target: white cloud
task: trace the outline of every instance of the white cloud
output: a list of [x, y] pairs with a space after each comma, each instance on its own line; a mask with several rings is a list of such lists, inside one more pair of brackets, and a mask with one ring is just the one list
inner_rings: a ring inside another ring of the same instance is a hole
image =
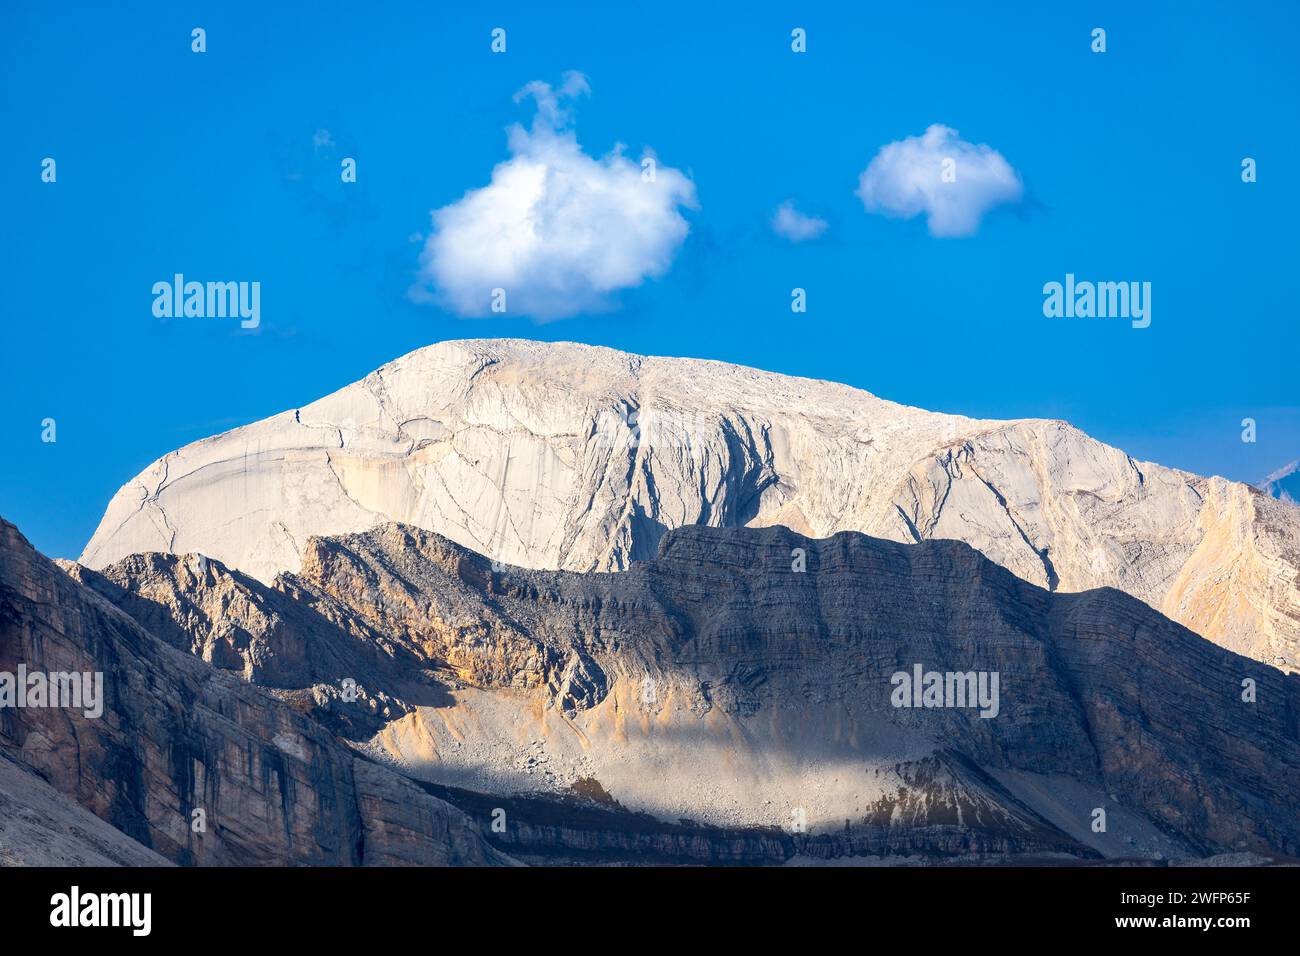
[[558, 90], [543, 82], [533, 81], [516, 94], [516, 101], [532, 97], [538, 110], [530, 130], [516, 124], [507, 130], [510, 158], [494, 167], [488, 186], [468, 191], [461, 200], [432, 212], [433, 229], [422, 249], [418, 297], [433, 295], [461, 316], [489, 315], [494, 288], [505, 289], [507, 314], [526, 314], [543, 320], [613, 308], [615, 293], [666, 273], [690, 228], [680, 208], [696, 208], [694, 184], [678, 170], [655, 164], [651, 181], [640, 163], [624, 157], [621, 144], [600, 159], [587, 155], [568, 126], [571, 118], [561, 102], [590, 91], [584, 75], [570, 72]]
[[[998, 205], [1018, 202], [1024, 193], [1021, 178], [1000, 153], [986, 145], [973, 145], [960, 139], [957, 131], [937, 123], [928, 127], [923, 135], [888, 144], [882, 148], [861, 175], [857, 194], [868, 211], [909, 218], [925, 212], [930, 233], [937, 237], [956, 237], [974, 235], [984, 214]], [[950, 172], [945, 177], [945, 164]]]
[[795, 242], [799, 242], [816, 238], [826, 230], [828, 223], [823, 219], [801, 213], [794, 206], [792, 201], [787, 200], [778, 207], [773, 216], [771, 224], [775, 233]]

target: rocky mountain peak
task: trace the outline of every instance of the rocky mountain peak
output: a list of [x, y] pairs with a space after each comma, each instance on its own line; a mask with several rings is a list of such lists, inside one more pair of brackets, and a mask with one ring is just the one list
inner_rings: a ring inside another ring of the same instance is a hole
[[518, 340], [469, 340], [440, 343], [408, 354], [322, 399], [168, 453], [117, 492], [80, 561], [95, 570], [140, 552], [201, 553], [265, 583], [303, 568], [313, 535], [340, 536], [395, 522], [439, 534], [496, 562], [541, 570], [622, 571], [657, 554], [665, 531], [685, 526], [750, 527], [781, 525], [818, 539], [846, 529], [901, 542], [961, 540], [1023, 579], [1051, 590], [1120, 589], [1226, 647], [1289, 669], [1300, 663], [1300, 510], [1239, 484], [1139, 462], [1057, 420], [974, 420], [902, 406], [846, 386], [702, 360], [635, 356], [600, 347]]
[[[137, 556], [80, 577], [138, 620], [201, 657], [221, 630], [214, 608], [247, 636], [230, 642], [245, 662], [242, 677], [282, 694], [359, 748], [466, 808], [515, 801], [537, 821], [552, 814], [536, 802], [597, 793], [619, 812], [752, 833], [757, 853], [1048, 852], [1078, 856], [1193, 855], [1232, 850], [1296, 853], [1300, 838], [1289, 802], [1300, 783], [1296, 679], [1208, 642], [1118, 589], [1054, 592], [1024, 580], [959, 540], [899, 543], [848, 531], [814, 540], [784, 527], [735, 528], [689, 525], [663, 532], [656, 555], [617, 572], [538, 570], [492, 561], [432, 531], [385, 521], [365, 531], [306, 539], [300, 571], [282, 573], [270, 587], [220, 566], [195, 574], [196, 557]], [[596, 832], [541, 826], [510, 838], [527, 842], [525, 855], [593, 845], [626, 847], [628, 819], [600, 817]], [[808, 835], [785, 847], [763, 842], [797, 810], [808, 820]], [[1090, 814], [1099, 806], [1112, 815], [1109, 835], [1092, 833]], [[337, 690], [351, 679], [360, 701], [346, 705]], [[961, 814], [981, 824], [950, 829]], [[922, 691], [937, 673], [935, 700]]]

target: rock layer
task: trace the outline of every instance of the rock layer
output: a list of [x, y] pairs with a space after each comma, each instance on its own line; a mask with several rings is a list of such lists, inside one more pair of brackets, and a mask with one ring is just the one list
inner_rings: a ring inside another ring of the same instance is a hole
[[[103, 714], [97, 717], [78, 709], [51, 707], [0, 707], [0, 758], [11, 759], [139, 844], [174, 863], [216, 865], [359, 864], [486, 864], [510, 862], [486, 843], [476, 823], [398, 774], [360, 758], [291, 701], [282, 701], [167, 645], [144, 630], [136, 621], [34, 551], [13, 525], [0, 519], [0, 671], [103, 673]], [[195, 829], [195, 810], [202, 811], [203, 829]]]
[[[433, 703], [407, 705], [396, 685], [382, 688], [397, 703], [368, 751], [429, 783], [487, 794], [572, 793], [586, 787], [631, 811], [732, 829], [782, 830], [816, 853], [1055, 853], [1166, 857], [1239, 850], [1300, 855], [1300, 821], [1293, 804], [1300, 787], [1300, 679], [1216, 646], [1115, 589], [1055, 593], [1026, 582], [959, 542], [894, 543], [849, 532], [816, 541], [783, 529], [679, 528], [660, 537], [658, 556], [615, 574], [536, 571], [494, 563], [436, 534], [393, 523], [362, 533], [304, 541], [300, 573], [281, 575], [267, 591], [347, 620], [363, 668], [371, 666], [369, 634], [383, 635], [396, 658], [414, 658], [441, 692]], [[212, 604], [227, 571], [199, 579], [185, 571], [188, 561], [128, 559], [101, 572], [129, 595], [153, 595], [132, 613], [171, 616], [192, 648], [206, 646], [211, 623], [189, 609]], [[995, 717], [969, 707], [896, 707], [893, 676], [917, 666], [940, 672], [998, 674], [1000, 693]], [[575, 855], [616, 848], [629, 838], [536, 819], [502, 837], [500, 845], [533, 857], [546, 842]], [[656, 830], [639, 845], [681, 851], [675, 835]], [[1100, 834], [1091, 829], [1096, 809], [1105, 809], [1110, 827]], [[767, 853], [761, 840], [735, 851]], [[344, 671], [312, 675], [338, 682]]]
[[169, 862], [127, 836], [54, 789], [36, 774], [0, 753], [0, 866], [169, 866]]
[[945, 538], [965, 541], [1025, 580], [1053, 590], [1117, 587], [1227, 648], [1287, 668], [1296, 668], [1300, 617], [1300, 510], [1239, 484], [1137, 461], [1057, 420], [982, 421], [907, 408], [848, 387], [700, 360], [642, 357], [596, 347], [508, 340], [449, 341], [411, 353], [324, 399], [168, 453], [117, 492], [80, 561], [95, 570], [140, 552], [202, 553], [268, 583], [280, 571], [300, 569], [309, 537], [361, 531], [394, 520], [431, 530], [501, 561], [539, 569], [620, 570], [653, 554], [665, 529], [687, 526], [785, 526], [818, 538], [851, 529], [901, 542]]

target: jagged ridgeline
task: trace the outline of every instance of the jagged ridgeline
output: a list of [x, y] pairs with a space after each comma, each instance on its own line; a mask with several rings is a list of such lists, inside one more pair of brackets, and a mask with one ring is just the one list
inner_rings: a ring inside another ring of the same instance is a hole
[[783, 525], [816, 538], [849, 529], [899, 542], [960, 539], [1027, 582], [1060, 592], [1116, 587], [1225, 648], [1288, 670], [1296, 670], [1300, 614], [1300, 510], [1240, 483], [1201, 477], [1133, 459], [1057, 420], [988, 421], [938, 414], [898, 405], [852, 388], [709, 361], [643, 357], [590, 346], [505, 340], [445, 342], [411, 353], [321, 400], [181, 448], [162, 458], [117, 492], [80, 561], [97, 570], [138, 552], [202, 553], [268, 584], [278, 572], [300, 570], [310, 536], [347, 534], [395, 521], [430, 530], [498, 561], [536, 569], [621, 570], [652, 556], [667, 529], [699, 524], [715, 527]]
[[[868, 856], [911, 862], [1034, 860], [1065, 863], [1190, 858], [1237, 851], [1265, 857], [1300, 855], [1294, 794], [1300, 791], [1300, 692], [1296, 678], [1211, 643], [1120, 591], [1052, 592], [1021, 579], [961, 542], [936, 540], [909, 545], [846, 532], [818, 541], [782, 528], [681, 528], [659, 535], [657, 554], [618, 573], [542, 571], [507, 565], [420, 528], [388, 522], [359, 533], [303, 539], [298, 569], [265, 581], [199, 555], [139, 554], [98, 569], [54, 566], [5, 524], [0, 567], [0, 666], [105, 672], [104, 717], [36, 709], [4, 711], [0, 752], [147, 848], [177, 863], [488, 863], [499, 862], [786, 863]], [[948, 677], [973, 676], [974, 700], [950, 699]], [[204, 810], [206, 833], [190, 831], [194, 810]], [[900, 675], [918, 680], [905, 706]]]
[[[867, 857], [909, 862], [1169, 860], [1237, 853], [1256, 860], [1300, 856], [1300, 678], [1294, 676], [1300, 620], [1300, 508], [1279, 496], [1134, 460], [1057, 420], [981, 421], [906, 408], [852, 388], [712, 362], [646, 357], [572, 344], [469, 340], [423, 348], [320, 400], [169, 453], [117, 493], [79, 563], [49, 563], [7, 524], [0, 546], [0, 753], [14, 811], [50, 857], [209, 864], [795, 863]], [[0, 833], [0, 858], [21, 852]]]

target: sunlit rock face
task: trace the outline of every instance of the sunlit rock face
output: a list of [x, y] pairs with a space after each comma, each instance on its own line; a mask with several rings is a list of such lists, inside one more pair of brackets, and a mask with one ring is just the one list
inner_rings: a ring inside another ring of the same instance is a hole
[[902, 406], [849, 387], [708, 361], [637, 356], [604, 348], [512, 340], [467, 340], [440, 343], [409, 354], [323, 399], [168, 453], [117, 492], [80, 561], [96, 569], [138, 552], [202, 553], [268, 583], [280, 572], [301, 569], [307, 537], [358, 532], [392, 520], [433, 531], [502, 562], [538, 569], [619, 570], [653, 555], [665, 530], [682, 526], [785, 526], [815, 538], [852, 529], [903, 543], [945, 537], [965, 541], [1028, 582], [1063, 592], [1105, 586], [1121, 589], [1228, 649], [1295, 670], [1300, 629], [1300, 509], [1240, 484], [1140, 462], [1056, 420], [980, 421]]
[[[1119, 590], [1055, 593], [1022, 580], [958, 541], [900, 544], [849, 532], [814, 541], [783, 528], [679, 528], [662, 535], [658, 555], [618, 573], [539, 571], [498, 564], [431, 532], [389, 522], [366, 532], [305, 541], [302, 570], [264, 586], [210, 561], [206, 573], [194, 574], [194, 556], [130, 558], [99, 571], [69, 570], [169, 642], [257, 685], [312, 688], [294, 695], [303, 713], [351, 740], [353, 746], [429, 785], [483, 823], [501, 806], [511, 820], [497, 848], [534, 858], [780, 861], [790, 856], [1067, 854], [1076, 857], [1195, 857], [1232, 850], [1298, 855], [1300, 838], [1293, 797], [1300, 785], [1299, 689], [1294, 678], [1210, 643]], [[578, 796], [601, 800], [604, 816], [566, 805], [527, 803]], [[351, 706], [329, 691], [351, 678], [360, 686]], [[1106, 829], [1093, 829], [1098, 807], [1106, 812]]]

